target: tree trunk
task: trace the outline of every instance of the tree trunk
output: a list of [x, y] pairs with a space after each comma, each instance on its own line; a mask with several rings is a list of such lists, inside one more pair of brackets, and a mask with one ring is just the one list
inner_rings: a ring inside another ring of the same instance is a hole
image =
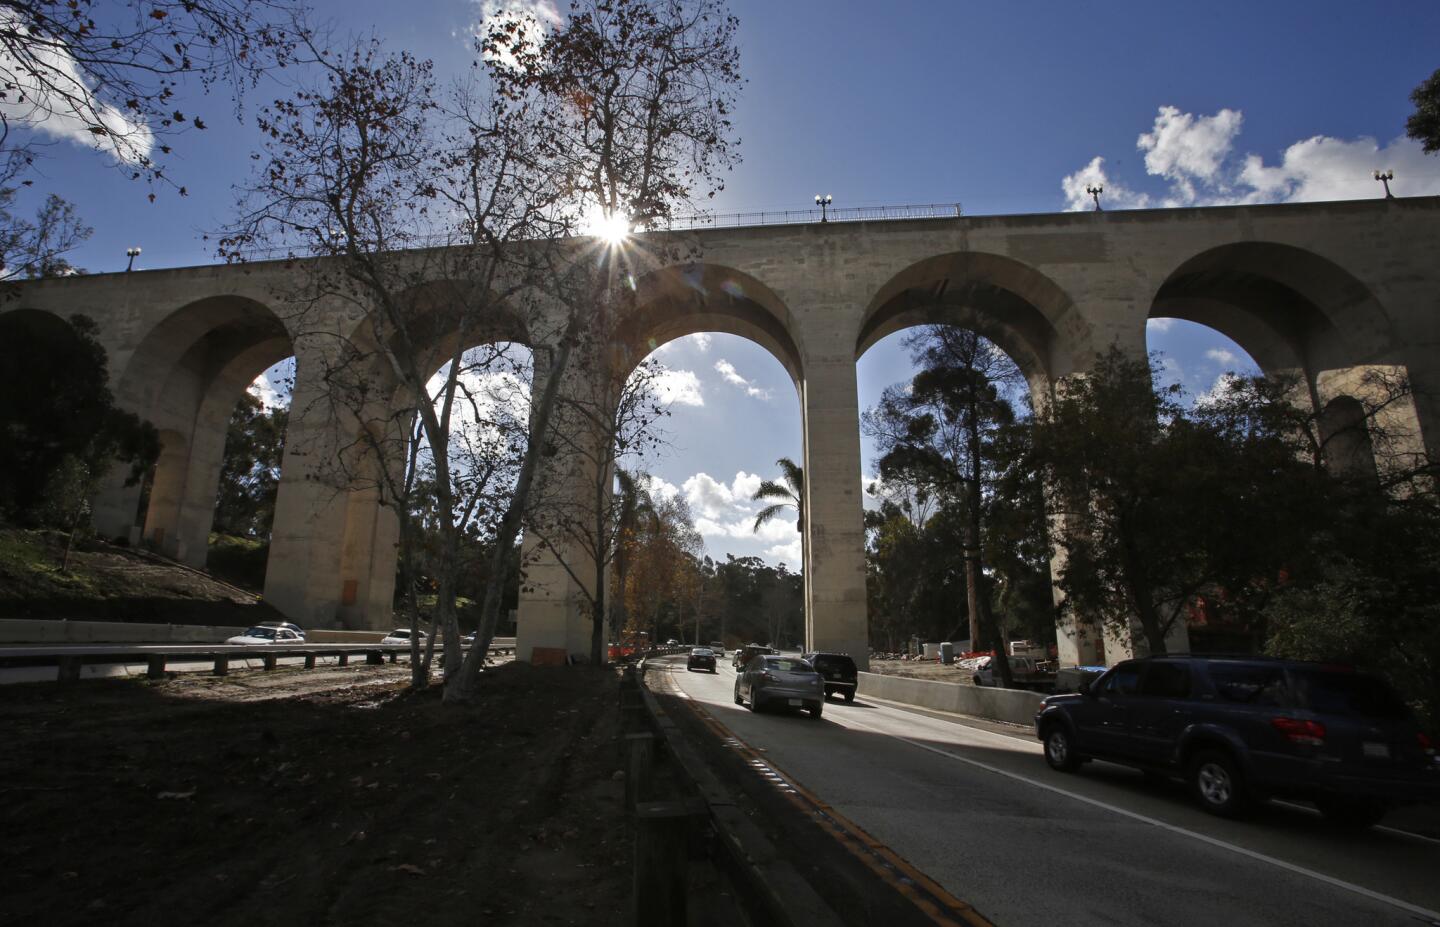
[[[1125, 577], [1125, 585], [1142, 627], [1151, 655], [1164, 655], [1167, 651], [1164, 631], [1156, 608], [1147, 574], [1136, 551], [1122, 518], [1120, 524], [1122, 539], [1120, 545], [1121, 559]], [[1128, 620], [1124, 620], [1122, 615], [1123, 624], [1120, 630], [1128, 637], [1132, 633]]]
[[487, 587], [474, 646], [466, 657], [460, 672], [452, 679], [447, 676], [444, 700], [462, 703], [473, 699], [484, 660], [493, 639], [501, 604], [501, 596], [511, 565], [509, 554], [518, 536], [558, 394], [560, 382], [568, 365], [579, 318], [573, 315], [551, 365], [539, 403], [532, 407], [532, 424], [531, 435], [513, 493], [500, 524], [491, 556], [489, 574], [491, 581]]
[[965, 550], [967, 593], [967, 605], [970, 609], [972, 636], [979, 627], [984, 629], [997, 652], [995, 667], [1003, 688], [1013, 688], [1013, 678], [1003, 635], [991, 610], [988, 586], [983, 573], [982, 468], [982, 445], [980, 433], [978, 408], [972, 403], [967, 417], [966, 430], [971, 472], [967, 484], [968, 498], [965, 534]]

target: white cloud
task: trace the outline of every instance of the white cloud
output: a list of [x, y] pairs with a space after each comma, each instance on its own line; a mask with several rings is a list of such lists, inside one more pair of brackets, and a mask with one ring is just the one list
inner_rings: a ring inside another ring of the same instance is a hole
[[1389, 183], [1396, 196], [1432, 195], [1440, 191], [1440, 159], [1425, 155], [1419, 142], [1401, 136], [1384, 146], [1367, 137], [1353, 140], [1317, 136], [1294, 143], [1286, 149], [1279, 165], [1266, 166], [1260, 156], [1252, 154], [1245, 158], [1239, 176], [1240, 182], [1250, 188], [1245, 202], [1296, 202], [1372, 198], [1383, 195], [1383, 189], [1373, 176], [1376, 169], [1394, 170], [1396, 177]]
[[[480, 21], [472, 28], [477, 36], [484, 36], [489, 28], [515, 26], [515, 38], [526, 47], [534, 48], [543, 41], [546, 28], [561, 25], [565, 19], [551, 0], [473, 0], [480, 10]], [[500, 53], [487, 53], [485, 57], [513, 68], [517, 65], [513, 52], [507, 50]]]
[[274, 387], [265, 373], [261, 373], [247, 388], [248, 393], [261, 401], [267, 411], [275, 408], [280, 405], [288, 405], [288, 401], [282, 402], [280, 394]]
[[688, 339], [698, 352], [704, 353], [708, 352], [713, 342], [711, 334], [703, 332], [688, 336]]
[[[144, 123], [130, 119], [124, 112], [97, 99], [74, 59], [63, 46], [47, 42], [34, 48], [35, 60], [23, 64], [8, 52], [0, 50], [0, 69], [9, 83], [0, 106], [7, 122], [24, 125], [53, 138], [68, 140], [107, 154], [122, 162], [137, 163], [149, 156], [154, 146], [154, 135]], [[16, 13], [7, 9], [0, 12], [0, 30], [28, 35], [29, 31]], [[107, 131], [103, 134], [93, 131], [96, 122]], [[37, 70], [43, 75], [44, 81], [35, 79]]]
[[699, 379], [694, 372], [687, 370], [676, 370], [660, 367], [651, 379], [651, 384], [659, 401], [664, 405], [676, 404], [694, 406], [703, 406], [704, 402]]
[[715, 363], [714, 368], [722, 377], [725, 381], [744, 390], [748, 396], [767, 401], [771, 398], [771, 391], [757, 387], [752, 382], [740, 375], [732, 364], [723, 358]]
[[742, 540], [753, 539], [770, 543], [789, 541], [798, 537], [797, 520], [786, 520], [781, 516], [771, 519], [755, 530], [753, 514], [725, 521], [702, 517], [695, 520], [696, 529], [702, 536]]
[[1144, 208], [1149, 205], [1149, 198], [1146, 194], [1133, 192], [1121, 184], [1108, 178], [1103, 167], [1104, 159], [1097, 156], [1086, 166], [1062, 179], [1062, 189], [1066, 198], [1066, 211], [1080, 211], [1093, 208], [1094, 202], [1086, 188], [1098, 186], [1103, 188], [1102, 205], [1108, 208]]
[[661, 478], [648, 474], [641, 474], [640, 484], [655, 500], [664, 502], [672, 500], [680, 494], [680, 489], [673, 484]]
[[1177, 320], [1173, 318], [1151, 318], [1147, 320], [1147, 334], [1168, 332], [1173, 327]]
[[1146, 174], [1167, 181], [1168, 191], [1155, 202], [1146, 194], [1133, 192], [1105, 174], [1103, 158], [1098, 157], [1061, 181], [1067, 211], [1083, 210], [1093, 205], [1085, 186], [1103, 185], [1102, 206], [1117, 208], [1173, 207], [1376, 198], [1384, 193], [1373, 177], [1375, 169], [1395, 171], [1391, 187], [1397, 196], [1432, 195], [1440, 191], [1440, 159], [1425, 155], [1419, 142], [1401, 136], [1384, 145], [1369, 137], [1346, 140], [1320, 135], [1295, 142], [1284, 151], [1278, 164], [1268, 165], [1260, 154], [1236, 155], [1235, 145], [1245, 119], [1240, 111], [1224, 108], [1212, 116], [1196, 116], [1172, 106], [1161, 106], [1150, 131], [1139, 135], [1136, 148], [1145, 153]]
[[1184, 383], [1185, 373], [1179, 362], [1174, 357], [1166, 356], [1161, 359], [1160, 364], [1162, 381], [1176, 383]]
[[1243, 382], [1244, 378], [1227, 372], [1217, 377], [1208, 390], [1196, 396], [1194, 403], [1195, 408], [1202, 408], [1213, 403], [1226, 392], [1230, 384]]
[[762, 481], [758, 475], [739, 471], [729, 485], [718, 481], [704, 472], [697, 473], [686, 480], [683, 485], [686, 499], [694, 513], [700, 518], [713, 521], [729, 517], [733, 518], [737, 513], [750, 513], [755, 506], [749, 498]]
[[769, 558], [786, 563], [791, 568], [792, 572], [797, 572], [803, 567], [802, 560], [802, 545], [798, 536], [788, 544], [779, 544], [766, 549], [765, 554]]
[[1213, 116], [1197, 117], [1172, 106], [1161, 106], [1150, 133], [1140, 134], [1136, 147], [1145, 153], [1145, 163], [1148, 174], [1168, 178], [1173, 183], [1172, 196], [1163, 205], [1183, 205], [1196, 201], [1196, 184], [1223, 186], [1222, 165], [1230, 153], [1243, 122], [1243, 115], [1237, 110], [1223, 109]]
[[1205, 351], [1205, 356], [1209, 359], [1223, 366], [1228, 366], [1232, 368], [1241, 364], [1242, 362], [1239, 356], [1227, 349], [1221, 348], [1211, 348]]

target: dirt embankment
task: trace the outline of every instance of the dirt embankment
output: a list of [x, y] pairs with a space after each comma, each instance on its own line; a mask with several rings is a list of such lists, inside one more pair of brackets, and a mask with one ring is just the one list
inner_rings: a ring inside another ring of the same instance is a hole
[[618, 781], [618, 711], [615, 675], [605, 671], [510, 664], [487, 672], [475, 706], [442, 706], [438, 690], [414, 695], [403, 688], [408, 667], [371, 667], [146, 681], [88, 682], [62, 689], [49, 685], [7, 687], [0, 699], [5, 745], [0, 758], [0, 924], [289, 925], [340, 924], [610, 924], [622, 921], [629, 903], [633, 833], [623, 814], [623, 781]]
[[66, 570], [60, 570], [66, 537], [60, 533], [0, 528], [0, 618], [63, 618], [226, 626], [242, 626], [284, 617], [254, 595], [200, 571], [181, 566], [146, 552], [93, 540], [78, 545]]

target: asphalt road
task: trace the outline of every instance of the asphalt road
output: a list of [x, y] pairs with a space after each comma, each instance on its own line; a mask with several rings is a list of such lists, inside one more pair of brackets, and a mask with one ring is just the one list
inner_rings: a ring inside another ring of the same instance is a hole
[[1387, 827], [1356, 834], [1336, 831], [1308, 807], [1270, 803], [1242, 822], [1219, 819], [1197, 809], [1180, 783], [1152, 784], [1130, 769], [1097, 761], [1068, 776], [1046, 767], [1039, 743], [1022, 731], [927, 714], [860, 697], [851, 705], [832, 699], [819, 722], [801, 713], [754, 714], [733, 703], [734, 674], [726, 658], [715, 675], [686, 672], [683, 656], [654, 661], [694, 700], [774, 766], [1002, 927], [1013, 925], [1345, 925], [1440, 924], [1440, 839]]

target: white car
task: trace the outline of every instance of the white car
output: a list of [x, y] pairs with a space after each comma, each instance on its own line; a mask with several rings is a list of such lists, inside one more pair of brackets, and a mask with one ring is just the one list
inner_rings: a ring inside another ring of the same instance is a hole
[[295, 644], [304, 643], [304, 637], [287, 628], [259, 625], [247, 629], [243, 634], [228, 638], [225, 643], [229, 645], [252, 645]]
[[[383, 644], [408, 644], [411, 640], [411, 631], [407, 628], [396, 628], [380, 641]], [[416, 632], [419, 642], [423, 644], [427, 636], [425, 631], [421, 630]]]

